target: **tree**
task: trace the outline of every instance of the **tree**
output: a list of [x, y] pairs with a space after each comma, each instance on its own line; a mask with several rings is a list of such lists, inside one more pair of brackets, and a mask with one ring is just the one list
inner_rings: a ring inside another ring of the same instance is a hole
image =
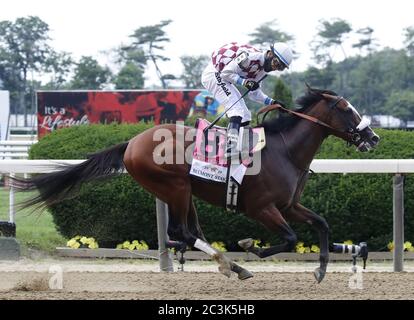
[[288, 86], [284, 83], [282, 79], [278, 78], [276, 81], [274, 88], [274, 98], [281, 101], [290, 109], [293, 105], [292, 93]]
[[71, 89], [81, 89], [98, 90], [102, 89], [104, 85], [108, 82], [111, 76], [111, 71], [107, 67], [103, 67], [99, 65], [98, 61], [93, 58], [89, 56], [83, 56], [80, 60], [76, 65], [73, 79], [70, 85]]
[[183, 56], [180, 58], [182, 63], [184, 67], [184, 71], [180, 78], [184, 81], [186, 88], [190, 88], [194, 89], [198, 88], [202, 88], [203, 86], [201, 82], [201, 75], [208, 63], [210, 58], [204, 54], [199, 56]]
[[351, 46], [360, 50], [360, 51], [361, 56], [364, 49], [365, 49], [369, 55], [374, 51], [377, 46], [376, 42], [374, 41], [377, 40], [373, 38], [372, 35], [374, 31], [371, 27], [365, 27], [367, 28], [362, 28], [357, 30], [356, 33], [357, 33], [362, 36], [361, 37], [358, 42]]
[[335, 50], [339, 47], [342, 51], [345, 60], [347, 56], [343, 46], [346, 34], [352, 31], [350, 24], [344, 20], [336, 18], [330, 22], [326, 20], [319, 20], [320, 24], [318, 27], [318, 31], [317, 36], [315, 40], [311, 42], [312, 51], [314, 52], [314, 58], [317, 63], [325, 65], [326, 64], [333, 61]]
[[252, 38], [251, 43], [253, 44], [257, 44], [265, 46], [269, 44], [272, 44], [276, 42], [291, 42], [295, 39], [293, 36], [285, 32], [278, 30], [278, 25], [277, 20], [273, 20], [263, 24], [256, 28], [254, 32], [248, 35]]
[[73, 66], [74, 62], [72, 58], [69, 53], [65, 52], [58, 53], [56, 52], [51, 52], [50, 56], [45, 60], [44, 66], [45, 72], [52, 74], [51, 75], [51, 79], [43, 88], [54, 90], [62, 89], [67, 81], [67, 76], [71, 70]]
[[[30, 16], [26, 18], [17, 18], [14, 23], [10, 21], [0, 21], [0, 76], [5, 86], [11, 93], [12, 105], [19, 105], [21, 110], [26, 115], [31, 104], [26, 105], [26, 102], [31, 99], [26, 99], [26, 95], [35, 88], [28, 88], [28, 78], [31, 77], [32, 83], [36, 83], [33, 80], [33, 74], [42, 70], [44, 63], [52, 51], [48, 44], [49, 36], [48, 38], [49, 26], [38, 17]], [[17, 107], [13, 112], [18, 112]], [[27, 124], [25, 116], [25, 125]]]
[[[159, 67], [158, 61], [166, 61], [171, 60], [157, 52], [164, 50], [164, 46], [162, 44], [165, 42], [169, 42], [170, 40], [166, 35], [165, 31], [161, 30], [172, 22], [172, 20], [163, 20], [158, 24], [151, 26], [146, 26], [138, 28], [134, 32], [130, 37], [134, 39], [132, 44], [123, 48], [123, 50], [131, 53], [135, 53], [144, 52], [143, 60], [147, 61], [147, 59], [151, 60], [155, 67], [157, 75], [161, 82], [163, 89], [167, 88], [167, 84], [166, 79]], [[170, 74], [167, 78], [171, 78]]]
[[127, 62], [122, 68], [113, 80], [115, 85], [115, 89], [141, 89], [144, 87], [144, 83], [143, 70], [138, 66], [132, 62]]
[[393, 92], [388, 98], [386, 103], [386, 107], [389, 113], [390, 114], [405, 121], [414, 120], [414, 92], [411, 90], [398, 91]]
[[317, 88], [324, 89], [330, 88], [335, 78], [335, 74], [332, 67], [333, 63], [329, 62], [326, 67], [322, 69], [319, 69], [315, 67], [311, 67], [307, 69], [304, 73], [304, 80], [312, 86]]
[[414, 56], [414, 26], [411, 26], [404, 29], [404, 38], [405, 36], [404, 43], [407, 51], [410, 56]]

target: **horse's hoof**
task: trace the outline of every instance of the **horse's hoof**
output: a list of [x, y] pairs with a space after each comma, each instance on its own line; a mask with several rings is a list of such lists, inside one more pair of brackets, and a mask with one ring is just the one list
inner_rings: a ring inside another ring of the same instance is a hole
[[314, 274], [315, 278], [319, 284], [324, 278], [326, 273], [326, 272], [320, 268], [319, 267], [314, 270]]
[[254, 243], [253, 244], [253, 239], [249, 238], [247, 239], [246, 239], [238, 241], [238, 245], [242, 248], [247, 251], [252, 247], [253, 247]]
[[247, 270], [243, 269], [239, 274], [238, 272], [238, 278], [241, 280], [246, 280], [246, 279], [254, 277], [253, 276], [253, 274]]

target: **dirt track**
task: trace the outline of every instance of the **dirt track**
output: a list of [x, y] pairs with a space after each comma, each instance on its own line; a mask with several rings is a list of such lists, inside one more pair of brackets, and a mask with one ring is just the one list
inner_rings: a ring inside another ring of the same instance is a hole
[[312, 274], [308, 272], [293, 273], [289, 272], [257, 272], [253, 278], [241, 282], [234, 276], [229, 279], [216, 272], [181, 272], [169, 273], [147, 272], [64, 272], [63, 290], [50, 290], [48, 285], [51, 275], [45, 272], [0, 272], [0, 299], [158, 299], [261, 299], [271, 300], [294, 299], [414, 299], [414, 273], [381, 273], [375, 272], [363, 274], [363, 289], [353, 289], [349, 288], [350, 273], [338, 272], [330, 272], [321, 284], [316, 283]]

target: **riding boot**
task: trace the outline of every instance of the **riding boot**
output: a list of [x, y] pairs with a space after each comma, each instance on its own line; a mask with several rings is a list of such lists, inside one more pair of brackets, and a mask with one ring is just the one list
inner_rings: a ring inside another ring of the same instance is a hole
[[242, 118], [238, 116], [234, 116], [230, 118], [230, 122], [227, 129], [227, 137], [226, 152], [225, 157], [228, 158], [233, 157], [238, 155], [237, 144], [238, 146], [239, 135], [239, 131], [241, 123]]

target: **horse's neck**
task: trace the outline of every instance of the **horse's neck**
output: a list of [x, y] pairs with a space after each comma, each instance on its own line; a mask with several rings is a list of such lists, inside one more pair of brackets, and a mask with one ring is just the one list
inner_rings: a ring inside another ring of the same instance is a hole
[[290, 156], [293, 163], [298, 167], [306, 170], [310, 165], [322, 143], [327, 136], [326, 131], [322, 126], [305, 120], [301, 120], [290, 130], [282, 133]]

